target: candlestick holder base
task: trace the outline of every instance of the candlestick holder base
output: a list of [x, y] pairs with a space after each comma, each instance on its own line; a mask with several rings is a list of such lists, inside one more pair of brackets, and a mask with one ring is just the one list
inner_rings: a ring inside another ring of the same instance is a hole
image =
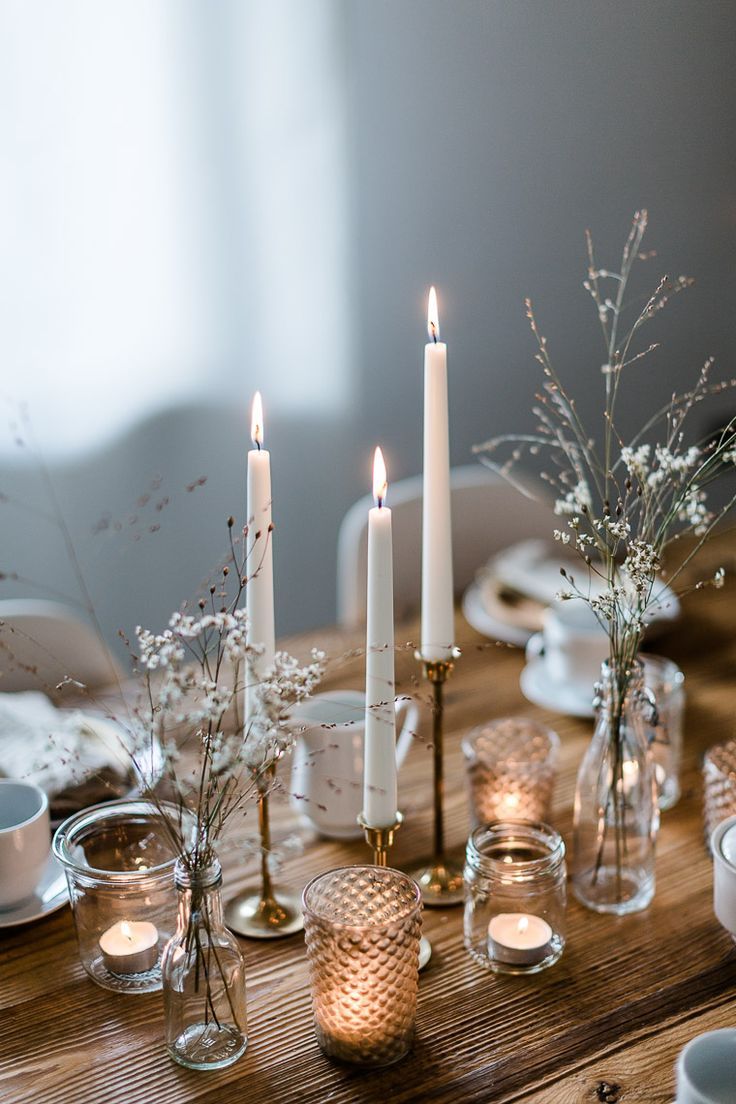
[[304, 922], [299, 896], [295, 894], [281, 894], [277, 900], [274, 896], [264, 898], [259, 889], [241, 894], [229, 901], [225, 909], [225, 921], [228, 927], [237, 934], [248, 938], [271, 939], [290, 935], [303, 930]]
[[464, 896], [463, 868], [461, 864], [453, 862], [445, 858], [426, 867], [412, 871], [411, 875], [420, 887], [424, 904], [430, 907], [444, 907], [462, 903]]

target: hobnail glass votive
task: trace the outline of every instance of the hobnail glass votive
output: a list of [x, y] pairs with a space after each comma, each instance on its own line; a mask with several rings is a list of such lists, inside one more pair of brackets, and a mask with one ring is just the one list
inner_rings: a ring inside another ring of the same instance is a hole
[[319, 1045], [328, 1057], [353, 1064], [381, 1066], [396, 1062], [408, 1052], [414, 1039], [418, 980], [418, 959], [421, 930], [421, 894], [415, 881], [393, 869], [366, 865], [340, 868], [315, 877], [304, 889], [303, 902], [315, 1031]]
[[650, 748], [653, 761], [660, 810], [671, 809], [680, 798], [680, 767], [682, 751], [684, 709], [685, 705], [684, 674], [673, 661], [657, 655], [641, 654], [640, 658], [643, 663], [645, 687], [652, 693], [656, 704], [657, 720]]
[[479, 827], [470, 836], [466, 849], [464, 932], [465, 947], [475, 962], [495, 972], [514, 974], [536, 973], [554, 964], [562, 954], [565, 943], [566, 878], [565, 847], [561, 836], [546, 824], [507, 821]]
[[712, 746], [705, 754], [703, 761], [704, 809], [705, 833], [707, 844], [709, 848], [712, 835], [716, 827], [723, 821], [736, 813], [736, 741], [729, 741]]
[[519, 717], [508, 717], [495, 720], [471, 730], [462, 742], [465, 760], [472, 820], [475, 826], [502, 820], [546, 821], [550, 813], [559, 747], [559, 738], [555, 732], [533, 720]]
[[177, 856], [162, 824], [161, 815], [153, 804], [140, 800], [110, 802], [88, 808], [64, 821], [54, 836], [53, 851], [65, 869], [82, 964], [89, 976], [104, 989], [129, 993], [143, 993], [161, 989], [161, 951], [176, 929], [177, 897], [174, 882], [174, 869]]

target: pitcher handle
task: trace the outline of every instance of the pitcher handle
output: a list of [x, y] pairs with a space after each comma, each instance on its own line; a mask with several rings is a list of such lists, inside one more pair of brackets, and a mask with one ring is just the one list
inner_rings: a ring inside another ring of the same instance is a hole
[[404, 698], [396, 702], [395, 707], [397, 724], [401, 723], [401, 715], [405, 714], [401, 730], [397, 738], [396, 751], [397, 766], [401, 766], [418, 732], [418, 727], [420, 712], [416, 702], [411, 698]]

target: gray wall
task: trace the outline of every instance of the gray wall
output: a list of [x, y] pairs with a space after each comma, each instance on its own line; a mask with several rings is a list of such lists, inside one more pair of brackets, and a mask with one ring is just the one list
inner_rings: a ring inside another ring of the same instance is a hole
[[[473, 443], [503, 428], [526, 428], [537, 375], [522, 306], [524, 294], [531, 294], [559, 367], [574, 382], [584, 409], [596, 411], [602, 358], [595, 315], [581, 285], [585, 268], [583, 230], [589, 225], [598, 243], [600, 261], [613, 268], [635, 208], [650, 210], [648, 245], [659, 253], [641, 273], [655, 283], [661, 272], [694, 274], [698, 286], [675, 303], [652, 335], [667, 342], [628, 394], [628, 413], [688, 382], [707, 354], [716, 355], [722, 374], [734, 374], [736, 199], [736, 85], [733, 68], [736, 9], [731, 2], [679, 0], [554, 0], [355, 0], [342, 6], [349, 129], [351, 294], [354, 323], [350, 368], [356, 380], [352, 410], [335, 422], [285, 420], [270, 410], [269, 442], [274, 462], [278, 628], [283, 632], [330, 622], [334, 616], [335, 543], [339, 520], [350, 502], [368, 489], [369, 455], [376, 439], [385, 445], [392, 480], [417, 472], [421, 465], [421, 366], [428, 284], [438, 285], [443, 335], [450, 345], [452, 461], [467, 463]], [[61, 493], [107, 631], [163, 622], [169, 610], [196, 587], [223, 546], [225, 516], [242, 510], [245, 447], [242, 410], [185, 409], [142, 426], [106, 454], [58, 472]], [[7, 504], [2, 508], [2, 566], [66, 585], [60, 543]], [[105, 509], [126, 518], [153, 472], [161, 472], [172, 504], [150, 521], [162, 528], [135, 541], [133, 528], [90, 536], [91, 523]], [[19, 467], [2, 473], [0, 486], [25, 496], [29, 477]], [[209, 483], [189, 495], [183, 487], [204, 472]]]

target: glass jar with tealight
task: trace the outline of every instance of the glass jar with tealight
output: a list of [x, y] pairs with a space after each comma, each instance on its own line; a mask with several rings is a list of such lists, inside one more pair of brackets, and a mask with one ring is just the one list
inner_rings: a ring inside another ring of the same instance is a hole
[[565, 943], [566, 876], [564, 841], [556, 831], [542, 822], [499, 821], [477, 828], [468, 839], [464, 876], [465, 887], [464, 939], [468, 952], [477, 963], [499, 973], [522, 974], [536, 973], [554, 964], [561, 956]]

